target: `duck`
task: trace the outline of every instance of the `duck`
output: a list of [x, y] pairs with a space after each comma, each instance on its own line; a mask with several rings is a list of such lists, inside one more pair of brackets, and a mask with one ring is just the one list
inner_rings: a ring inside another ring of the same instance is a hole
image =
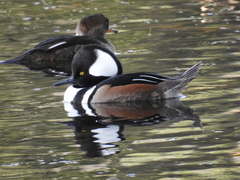
[[72, 104], [83, 104], [106, 103], [119, 103], [143, 101], [158, 101], [161, 99], [177, 98], [181, 97], [181, 92], [187, 84], [193, 80], [198, 74], [201, 63], [200, 61], [184, 72], [175, 76], [166, 76], [151, 72], [122, 73], [122, 65], [115, 55], [107, 49], [98, 45], [87, 45], [82, 47], [81, 47], [74, 57], [72, 64], [72, 74], [68, 79], [55, 83], [54, 86], [58, 86], [66, 84], [72, 84], [66, 90], [64, 94], [64, 102], [68, 102]]
[[71, 63], [75, 54], [81, 46], [88, 44], [97, 44], [102, 46], [108, 49], [112, 52], [116, 52], [114, 45], [109, 41], [104, 38], [104, 35], [108, 32], [117, 33], [118, 31], [114, 29], [109, 29], [109, 19], [101, 14], [95, 14], [82, 18], [77, 24], [76, 35], [64, 35], [51, 38], [43, 41], [38, 44], [31, 49], [27, 51], [22, 55], [13, 59], [7, 60], [0, 62], [3, 64], [19, 64], [24, 65], [34, 70], [50, 69], [56, 71], [62, 71], [71, 75]]

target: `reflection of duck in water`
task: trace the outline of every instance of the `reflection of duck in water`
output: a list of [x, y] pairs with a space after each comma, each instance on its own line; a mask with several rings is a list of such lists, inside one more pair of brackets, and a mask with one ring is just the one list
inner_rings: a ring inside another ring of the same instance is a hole
[[67, 112], [69, 117], [94, 117], [95, 119], [103, 124], [116, 123], [118, 124], [124, 121], [127, 121], [123, 124], [130, 123], [144, 125], [144, 122], [147, 122], [147, 124], [153, 124], [172, 119], [185, 120], [191, 120], [194, 122], [192, 126], [201, 127], [201, 123], [199, 117], [193, 113], [194, 111], [190, 108], [182, 103], [178, 98], [173, 98], [175, 99], [170, 99], [162, 100], [155, 102], [145, 101], [147, 102], [139, 102], [117, 103], [111, 103], [79, 104], [72, 104], [64, 101], [64, 108]]
[[[75, 54], [82, 45], [91, 44], [97, 44], [102, 46], [108, 49], [112, 52], [115, 52], [115, 49], [111, 42], [105, 39], [104, 36], [106, 32], [118, 32], [115, 30], [109, 30], [109, 21], [106, 17], [101, 14], [95, 14], [81, 19], [77, 25], [76, 32], [76, 36], [70, 35], [66, 35], [54, 37], [41, 42], [31, 49], [27, 51], [22, 55], [13, 59], [0, 62], [6, 64], [10, 64], [14, 63], [17, 64], [21, 64], [31, 68], [32, 69], [39, 69], [41, 70], [50, 68], [54, 70], [63, 71], [70, 74], [71, 72], [71, 63]], [[63, 46], [66, 42], [72, 44], [67, 47]]]
[[120, 102], [143, 101], [157, 101], [161, 99], [176, 98], [180, 96], [180, 93], [188, 83], [194, 79], [198, 73], [200, 65], [200, 62], [196, 64], [184, 72], [176, 76], [166, 76], [147, 72], [122, 74], [122, 67], [115, 55], [105, 48], [95, 45], [83, 46], [75, 55], [72, 63], [72, 76], [67, 80], [54, 84], [57, 85], [72, 83], [74, 84], [67, 89], [64, 96], [64, 101], [71, 102], [78, 104], [87, 103], [113, 103]]
[[69, 116], [73, 118], [73, 121], [63, 122], [63, 123], [74, 127], [74, 131], [75, 135], [76, 143], [81, 145], [81, 150], [87, 151], [87, 157], [94, 157], [110, 155], [119, 152], [118, 146], [114, 143], [124, 140], [123, 131], [125, 125], [151, 125], [161, 123], [170, 120], [189, 120], [193, 121], [193, 126], [202, 128], [201, 121], [197, 115], [193, 114], [193, 110], [185, 105], [178, 99], [171, 99], [163, 100], [156, 102], [121, 103], [87, 104], [76, 104], [64, 103], [65, 109], [68, 113]]
[[124, 126], [125, 125], [112, 125], [110, 124], [108, 125], [97, 122], [99, 121], [94, 117], [90, 116], [90, 117], [85, 116], [81, 117], [75, 117], [73, 121], [66, 122], [62, 122], [62, 123], [72, 127], [74, 127], [74, 132], [75, 136], [76, 144], [80, 144], [80, 149], [87, 152], [85, 156], [92, 157], [98, 157], [105, 156], [117, 153], [119, 152], [118, 145], [114, 144], [115, 143], [124, 140], [124, 138], [122, 134]]

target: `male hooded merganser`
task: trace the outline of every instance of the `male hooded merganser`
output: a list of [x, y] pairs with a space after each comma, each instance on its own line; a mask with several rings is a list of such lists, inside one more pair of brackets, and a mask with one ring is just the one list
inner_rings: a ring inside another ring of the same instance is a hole
[[143, 101], [155, 101], [160, 99], [175, 98], [179, 97], [179, 94], [189, 82], [195, 78], [199, 70], [201, 62], [196, 64], [184, 72], [176, 76], [171, 77], [149, 72], [143, 72], [122, 74], [122, 68], [121, 64], [114, 54], [108, 50], [100, 46], [94, 45], [88, 45], [82, 47], [76, 54], [72, 63], [72, 75], [69, 79], [53, 84], [56, 86], [64, 84], [73, 83], [65, 92], [63, 101], [75, 103], [103, 103], [120, 102]]
[[[71, 63], [75, 54], [82, 45], [91, 44], [97, 44], [102, 46], [110, 50], [111, 52], [115, 52], [115, 47], [109, 41], [104, 38], [105, 33], [109, 32], [113, 32], [117, 33], [117, 30], [109, 30], [109, 22], [108, 18], [101, 14], [95, 14], [90, 16], [89, 16], [82, 19], [78, 22], [76, 30], [76, 36], [70, 35], [66, 35], [54, 37], [41, 42], [31, 49], [27, 51], [22, 55], [13, 59], [0, 62], [6, 64], [12, 64], [12, 63], [24, 65], [32, 69], [36, 70], [41, 69], [50, 68], [54, 70], [63, 71], [71, 74]], [[66, 47], [65, 44], [69, 44]]]

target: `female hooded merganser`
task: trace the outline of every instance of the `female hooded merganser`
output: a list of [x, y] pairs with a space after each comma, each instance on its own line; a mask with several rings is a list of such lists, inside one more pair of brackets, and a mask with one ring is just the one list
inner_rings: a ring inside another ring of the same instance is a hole
[[[11, 63], [21, 64], [35, 70], [42, 69], [50, 68], [54, 70], [63, 71], [71, 74], [71, 63], [75, 54], [82, 45], [91, 44], [97, 44], [102, 46], [108, 49], [112, 52], [115, 52], [115, 49], [111, 42], [110, 42], [104, 38], [105, 33], [109, 32], [113, 32], [117, 33], [117, 30], [109, 30], [109, 22], [108, 18], [101, 14], [95, 14], [81, 19], [77, 25], [76, 32], [76, 36], [70, 35], [66, 35], [54, 37], [41, 42], [31, 49], [27, 51], [22, 55], [13, 59], [0, 62], [6, 64], [13, 64]], [[65, 46], [66, 42], [69, 45]]]
[[72, 63], [72, 75], [69, 79], [53, 84], [56, 86], [64, 84], [73, 83], [65, 92], [64, 97], [64, 102], [81, 103], [105, 103], [120, 102], [143, 101], [156, 101], [160, 99], [175, 98], [180, 96], [179, 94], [189, 82], [195, 78], [199, 70], [201, 62], [196, 64], [184, 72], [176, 76], [171, 77], [149, 72], [143, 72], [122, 74], [122, 67], [115, 55], [108, 50], [100, 46], [94, 45], [90, 45], [84, 46], [76, 53]]

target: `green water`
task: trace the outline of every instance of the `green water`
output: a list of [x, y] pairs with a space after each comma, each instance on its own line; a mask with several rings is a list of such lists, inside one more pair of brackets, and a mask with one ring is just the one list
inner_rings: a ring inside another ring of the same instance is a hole
[[105, 35], [116, 47], [125, 72], [149, 71], [167, 75], [175, 75], [201, 60], [202, 66], [198, 77], [186, 87], [183, 93], [186, 97], [180, 100], [187, 106], [194, 109], [194, 114], [200, 117], [202, 128], [192, 126], [193, 121], [171, 118], [161, 122], [143, 125], [127, 123], [120, 124], [123, 140], [112, 143], [119, 152], [108, 156], [89, 158], [80, 141], [77, 137], [77, 132], [85, 132], [59, 122], [72, 122], [72, 118], [68, 117], [62, 102], [63, 93], [68, 86], [53, 87], [52, 84], [63, 78], [59, 77], [45, 77], [41, 71], [30, 71], [25, 67], [17, 65], [0, 65], [0, 72], [0, 173], [0, 179], [105, 179], [109, 180], [140, 179], [239, 179], [240, 149], [240, 134], [239, 79], [240, 75], [239, 46], [240, 33], [239, 22], [239, 13], [240, 5], [238, 1], [216, 1], [209, 3], [205, 1], [115, 1], [62, 1], [58, 0], [26, 1], [2, 0], [0, 8], [0, 60], [14, 58], [41, 41], [51, 37], [66, 34], [74, 34], [77, 21], [81, 18], [96, 13], [102, 13], [110, 19], [110, 25], [119, 30], [118, 34]]

